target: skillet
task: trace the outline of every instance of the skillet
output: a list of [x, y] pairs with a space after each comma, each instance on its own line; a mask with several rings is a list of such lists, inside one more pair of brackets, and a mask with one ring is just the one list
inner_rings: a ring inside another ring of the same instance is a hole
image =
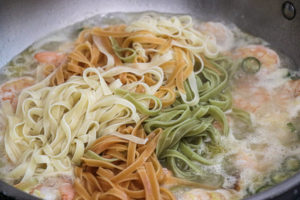
[[[297, 12], [300, 8], [300, 1], [294, 0], [289, 1], [281, 0], [229, 0], [225, 1], [219, 0], [150, 0], [129, 0], [125, 1], [119, 0], [88, 0], [84, 1], [76, 0], [72, 1], [62, 0], [43, 1], [35, 0], [20, 1], [16, 0], [0, 0], [0, 66], [4, 65], [15, 55], [16, 55], [36, 40], [51, 32], [100, 13], [103, 14], [113, 12], [138, 12], [151, 10], [160, 12], [188, 14], [204, 20], [212, 20], [235, 23], [240, 28], [244, 31], [267, 40], [272, 46], [277, 51], [291, 58], [295, 69], [300, 69], [300, 16]], [[300, 199], [300, 175], [299, 173], [278, 185], [266, 191], [253, 196], [246, 200], [282, 199], [287, 200]], [[0, 199], [32, 200], [37, 199], [19, 190], [0, 181]]]

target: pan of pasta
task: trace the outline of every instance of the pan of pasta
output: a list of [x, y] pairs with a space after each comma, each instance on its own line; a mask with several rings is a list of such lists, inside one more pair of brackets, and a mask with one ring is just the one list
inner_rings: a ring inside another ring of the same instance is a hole
[[[213, 18], [211, 13], [206, 15], [173, 10], [171, 6], [163, 12], [155, 7], [150, 11], [145, 4], [142, 10], [97, 13], [74, 24], [54, 31], [39, 39], [35, 38], [27, 48], [11, 57], [6, 57], [0, 70], [0, 159], [1, 199], [95, 200], [230, 200], [295, 199], [300, 196], [296, 186], [300, 181], [298, 173], [300, 166], [300, 90], [299, 53], [287, 54], [296, 49], [300, 39], [285, 51], [279, 46], [287, 44], [271, 37], [267, 34], [249, 32], [235, 21]], [[208, 5], [217, 13], [216, 1], [195, 1], [192, 5], [204, 7]], [[293, 4], [276, 4], [280, 12], [293, 11]], [[252, 5], [252, 14], [245, 17], [255, 19], [259, 28], [266, 21], [258, 22], [256, 14], [256, 5]], [[294, 188], [292, 197], [282, 196], [288, 190]], [[289, 13], [284, 13], [288, 19], [281, 19], [286, 23], [292, 23]], [[223, 3], [222, 10], [233, 10]], [[10, 42], [3, 42], [3, 52]], [[228, 17], [234, 14], [223, 11]], [[13, 1], [12, 7], [20, 5]], [[270, 10], [278, 12], [273, 5]], [[264, 5], [273, 2], [265, 0]], [[111, 5], [107, 1], [103, 6]], [[291, 39], [295, 37], [291, 31]], [[97, 3], [91, 1], [91, 6]]]

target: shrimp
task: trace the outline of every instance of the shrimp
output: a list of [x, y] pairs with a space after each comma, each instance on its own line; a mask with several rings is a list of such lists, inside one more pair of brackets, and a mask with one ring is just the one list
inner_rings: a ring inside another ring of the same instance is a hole
[[[272, 163], [268, 158], [267, 160], [263, 154], [264, 153], [252, 153], [246, 150], [239, 150], [235, 155], [234, 165], [239, 169], [244, 171], [249, 169], [254, 170], [259, 172], [263, 172], [269, 169], [272, 164]], [[261, 146], [257, 148], [260, 148], [262, 152], [266, 150], [269, 147], [266, 145], [261, 145]]]
[[255, 113], [262, 108], [266, 106], [270, 108], [275, 109], [281, 111], [285, 111], [290, 104], [298, 97], [300, 96], [300, 80], [290, 80], [286, 79], [277, 87], [268, 89], [263, 86], [262, 82], [259, 84], [255, 84], [260, 81], [258, 77], [246, 76], [235, 81], [233, 89], [233, 105], [238, 108], [243, 109], [249, 112]]
[[34, 57], [39, 63], [52, 64], [56, 66], [58, 66], [61, 62], [65, 56], [63, 56], [65, 55], [60, 53], [54, 52], [46, 51], [44, 52], [36, 53]]
[[219, 46], [221, 51], [229, 50], [233, 45], [233, 40], [234, 42], [233, 35], [233, 34], [231, 30], [221, 23], [215, 22], [208, 22], [200, 25], [199, 28], [200, 31], [205, 33], [215, 38], [216, 40], [217, 45]]
[[29, 77], [23, 77], [16, 79], [6, 82], [1, 85], [0, 86], [0, 101], [9, 101], [13, 107], [15, 110], [17, 105], [18, 100], [18, 96], [19, 94], [23, 89], [28, 87], [34, 84], [34, 79], [33, 79]]
[[300, 96], [300, 80], [297, 80], [289, 82], [291, 83], [291, 87], [293, 88], [293, 95], [296, 97]]
[[61, 196], [61, 200], [71, 200], [73, 199], [75, 195], [75, 191], [72, 184], [68, 182], [64, 183], [60, 186], [59, 191]]
[[75, 190], [74, 190], [72, 181], [70, 179], [62, 177], [50, 177], [46, 179], [42, 182], [42, 183], [33, 188], [30, 192], [30, 194], [33, 194], [38, 193], [40, 197], [45, 196], [52, 197], [53, 199], [57, 199], [57, 197], [60, 197], [61, 200], [73, 200], [73, 199], [75, 196]]
[[260, 83], [266, 79], [264, 78], [279, 68], [280, 64], [280, 59], [276, 52], [262, 45], [249, 45], [236, 49], [235, 51], [231, 56], [235, 59], [242, 59], [248, 57], [256, 57], [261, 63], [261, 68], [255, 75], [251, 74], [247, 74], [235, 81], [235, 85], [233, 93], [233, 105], [237, 107], [253, 113], [263, 107], [266, 103], [270, 103], [270, 100], [274, 99], [274, 95], [273, 92], [266, 89], [257, 83]]
[[239, 82], [238, 87], [234, 89], [233, 96], [233, 105], [238, 108], [254, 113], [255, 112], [263, 106], [264, 104], [269, 102], [271, 98], [271, 95], [265, 88], [252, 86], [247, 83]]
[[236, 158], [235, 161], [235, 165], [240, 169], [245, 169], [245, 168], [249, 169], [253, 169], [257, 170], [259, 166], [257, 160], [250, 154], [243, 151], [241, 151], [237, 153], [235, 157]]
[[286, 91], [287, 95], [289, 95], [290, 98], [295, 97], [296, 97], [300, 96], [300, 80], [290, 80], [285, 84], [283, 89]]
[[240, 58], [242, 59], [248, 57], [255, 57], [261, 62], [263, 69], [262, 71], [272, 72], [280, 66], [280, 59], [277, 53], [273, 50], [269, 48], [262, 45], [250, 45], [242, 47], [241, 47], [235, 50], [235, 51], [233, 54], [233, 58], [237, 58], [236, 59]]

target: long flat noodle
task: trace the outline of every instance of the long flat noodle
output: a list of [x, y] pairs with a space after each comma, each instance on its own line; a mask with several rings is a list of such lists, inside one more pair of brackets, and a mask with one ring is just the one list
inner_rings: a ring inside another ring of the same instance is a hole
[[[118, 130], [120, 133], [148, 139], [148, 143], [138, 145], [130, 141], [116, 138], [118, 137], [110, 135], [99, 138], [90, 148], [96, 150], [93, 152], [100, 152], [99, 156], [103, 157], [110, 156], [110, 161], [99, 161], [99, 159], [92, 160], [91, 157], [87, 159], [83, 157], [83, 161], [81, 167], [77, 167], [75, 171], [76, 181], [75, 183], [76, 193], [75, 199], [85, 199], [87, 200], [96, 198], [105, 199], [144, 199], [149, 200], [154, 199], [171, 200], [175, 200], [175, 198], [169, 190], [161, 187], [168, 179], [157, 159], [154, 155], [154, 150], [161, 131], [159, 128], [153, 132], [147, 137], [146, 136], [140, 121], [134, 128], [128, 125], [126, 126], [121, 126]], [[113, 156], [110, 149], [114, 149], [122, 155], [124, 155], [126, 159], [119, 159]], [[126, 149], [120, 148], [119, 144], [126, 145]], [[118, 159], [118, 160], [111, 162], [111, 159]], [[100, 147], [102, 151], [98, 151]]]
[[110, 43], [108, 39], [109, 38], [105, 38], [97, 37], [93, 36], [93, 40], [99, 51], [105, 55], [107, 59], [107, 61], [106, 65], [103, 66], [104, 69], [108, 68], [112, 68], [115, 64], [122, 64], [113, 52], [111, 45], [110, 47]]
[[62, 60], [60, 66], [48, 68], [47, 66], [46, 75], [48, 75], [54, 70], [55, 72], [52, 76], [51, 85], [58, 85], [63, 83], [67, 80], [73, 75], [82, 75], [83, 71], [87, 68], [92, 67], [112, 68], [113, 66], [122, 64], [120, 58], [114, 53], [113, 48], [109, 40], [108, 36], [103, 35], [99, 36], [93, 35], [93, 31], [89, 30], [86, 30], [81, 33], [76, 42], [73, 50], [66, 56], [64, 56], [68, 58]]
[[151, 195], [152, 195], [154, 199], [161, 199], [159, 183], [157, 179], [155, 170], [152, 163], [150, 162], [146, 162], [145, 164], [146, 174], [148, 175], [150, 182], [150, 186], [151, 184], [152, 191]]
[[[145, 150], [137, 160], [129, 166], [128, 167], [128, 168], [122, 171], [114, 177], [112, 179], [113, 181], [120, 182], [121, 179], [124, 178], [129, 174], [133, 172], [140, 166], [144, 164], [144, 161], [148, 159], [154, 151], [155, 149], [159, 134], [158, 133], [157, 135], [152, 141], [150, 141]], [[159, 131], [157, 132], [160, 133], [161, 130], [157, 130]]]
[[174, 49], [175, 57], [175, 68], [169, 78], [166, 87], [171, 87], [176, 85], [179, 91], [184, 92], [183, 83], [183, 70], [185, 63], [183, 57], [183, 52], [181, 49], [177, 48]]
[[252, 124], [251, 117], [249, 113], [243, 110], [236, 108], [232, 108], [232, 112], [229, 114], [234, 117], [235, 117], [243, 122], [247, 125], [250, 126]]
[[135, 35], [137, 36], [133, 36], [126, 38], [126, 39], [122, 45], [123, 48], [128, 47], [130, 43], [135, 42], [142, 43], [140, 44], [147, 43], [159, 45], [162, 45], [166, 43], [167, 41], [164, 39], [153, 36], [141, 35]]
[[[33, 178], [40, 180], [54, 173], [72, 173], [72, 164], [76, 163], [80, 163], [80, 159], [83, 155], [85, 147], [90, 145], [95, 141], [97, 137], [117, 131], [118, 127], [122, 125], [139, 121], [139, 116], [134, 105], [127, 100], [119, 96], [114, 95], [99, 72], [94, 68], [88, 68], [83, 72], [83, 77], [73, 76], [68, 81], [57, 86], [48, 87], [50, 76], [43, 81], [23, 91], [20, 95], [16, 113], [8, 113], [7, 117], [9, 122], [5, 133], [5, 147], [8, 157], [17, 167], [7, 175], [14, 180], [20, 180], [19, 184], [24, 183]], [[106, 164], [106, 158], [98, 161], [103, 163], [107, 166], [113, 167], [112, 163]], [[138, 139], [137, 143], [145, 143], [144, 139]], [[93, 72], [93, 76], [88, 74]]]
[[[153, 33], [149, 34], [148, 42], [159, 45], [159, 48], [155, 49], [147, 48], [144, 44], [144, 52], [165, 52], [170, 51], [174, 52], [174, 56], [173, 60], [175, 60], [173, 68], [169, 68], [163, 71], [168, 74], [167, 87], [173, 88], [175, 85], [185, 102], [191, 105], [195, 105], [199, 99], [197, 97], [196, 92], [193, 101], [187, 101], [185, 94], [185, 90], [182, 83], [190, 76], [195, 64], [196, 59], [201, 63], [201, 68], [195, 72], [198, 74], [204, 69], [203, 53], [207, 58], [213, 58], [217, 56], [219, 52], [218, 48], [214, 40], [211, 40], [208, 36], [196, 31], [193, 27], [192, 19], [188, 16], [174, 17], [170, 18], [159, 16], [152, 16], [145, 15], [127, 27], [126, 30], [133, 34], [139, 31], [150, 31]], [[163, 36], [163, 38], [168, 38], [167, 42], [157, 42], [152, 35]], [[144, 40], [139, 41], [132, 39], [127, 39], [124, 46], [128, 46], [131, 40], [136, 43], [143, 43]], [[181, 51], [185, 51], [186, 53], [179, 53], [178, 48]], [[192, 91], [196, 91], [195, 86]], [[186, 61], [185, 65], [182, 61]], [[147, 35], [147, 32], [143, 34]], [[160, 51], [161, 48], [164, 51]], [[147, 56], [145, 56], [147, 60]]]
[[128, 32], [124, 31], [125, 26], [121, 27], [121, 30], [116, 31], [110, 30], [105, 30], [99, 27], [96, 27], [91, 30], [91, 32], [94, 36], [95, 35], [102, 37], [100, 36], [106, 36], [119, 37], [123, 38], [121, 37], [127, 37], [131, 34]]
[[[217, 61], [211, 61], [217, 71], [205, 68], [201, 74], [197, 75], [193, 74], [193, 81], [185, 81], [185, 93], [181, 93], [181, 100], [177, 101], [175, 105], [170, 108], [165, 110], [157, 116], [147, 119], [145, 125], [145, 130], [149, 132], [158, 127], [163, 128], [163, 132], [159, 140], [156, 151], [160, 159], [166, 159], [169, 167], [173, 171], [176, 176], [183, 178], [187, 180], [196, 181], [209, 187], [212, 185], [221, 186], [223, 182], [221, 175], [202, 173], [199, 174], [199, 166], [204, 165], [213, 165], [217, 162], [210, 158], [206, 158], [203, 155], [209, 155], [208, 157], [212, 157], [216, 154], [221, 151], [220, 140], [220, 132], [214, 126], [214, 122], [221, 124], [223, 134], [227, 136], [229, 129], [224, 111], [230, 109], [232, 105], [230, 93], [226, 90], [228, 77], [227, 73], [222, 66], [218, 64]], [[203, 154], [197, 153], [198, 148], [203, 150]], [[185, 102], [195, 106], [190, 107]], [[198, 163], [197, 167], [192, 163]], [[196, 101], [194, 96], [199, 97]], [[194, 99], [195, 103], [191, 104]], [[169, 151], [171, 147], [173, 150]], [[199, 101], [201, 105], [198, 105]]]
[[[74, 186], [77, 192], [81, 194], [81, 195], [80, 197], [85, 200], [87, 200], [91, 199], [91, 197], [84, 187], [80, 184], [79, 179], [76, 179], [74, 183]], [[79, 198], [74, 198], [77, 199]]]
[[[159, 35], [167, 36], [176, 39], [178, 42], [174, 45], [178, 45], [186, 48], [193, 52], [197, 52], [197, 53], [201, 52], [205, 53], [209, 57], [213, 57], [217, 55], [219, 51], [217, 47], [215, 42], [207, 36], [197, 31], [193, 27], [192, 18], [189, 16], [182, 16], [169, 18], [161, 16], [153, 16], [145, 15], [127, 27], [126, 26], [126, 30], [132, 32], [144, 30], [147, 30]], [[186, 39], [191, 42], [189, 44], [185, 43]]]
[[157, 66], [159, 66], [173, 59], [172, 51], [168, 51], [168, 52], [162, 55], [156, 54], [152, 57], [150, 62], [146, 63], [126, 63], [125, 65], [129, 67], [137, 68], [142, 69], [146, 69], [150, 67]]
[[[209, 58], [218, 53], [216, 45], [205, 35], [193, 29], [192, 19], [188, 16], [184, 16], [168, 18], [153, 16], [146, 16], [126, 27], [125, 25], [113, 26], [103, 29], [96, 27], [82, 32], [77, 41], [78, 46], [75, 48], [79, 52], [72, 52], [69, 57], [71, 60], [65, 65], [57, 70], [56, 81], [53, 81], [53, 84], [60, 84], [69, 78], [73, 74], [81, 74], [84, 68], [99, 66], [104, 68], [110, 68], [121, 63], [116, 60], [116, 56], [127, 62], [133, 62], [136, 52], [132, 43], [139, 47], [139, 52], [145, 52], [140, 56], [144, 60], [151, 59], [149, 63], [135, 63], [140, 67], [152, 66], [164, 64], [163, 58], [167, 56], [170, 59], [176, 60], [177, 66], [172, 69], [172, 74], [168, 75], [168, 87], [172, 88], [176, 86], [185, 102], [193, 106], [198, 99], [196, 94], [191, 102], [186, 100], [185, 95], [185, 91], [183, 83], [191, 74], [197, 58], [202, 64], [202, 52]], [[105, 45], [109, 36], [113, 45]], [[123, 56], [121, 53], [131, 51], [130, 55]], [[175, 57], [169, 57], [174, 51]], [[115, 54], [110, 50], [114, 48]], [[122, 48], [120, 48], [118, 43], [119, 41]], [[189, 79], [190, 83], [195, 82]], [[80, 47], [85, 45], [85, 49]], [[170, 72], [164, 71], [167, 74]], [[82, 51], [86, 49], [89, 51]], [[105, 57], [107, 61], [105, 64]], [[118, 41], [112, 38], [118, 39]], [[191, 89], [194, 91], [194, 87]]]
[[84, 155], [86, 158], [99, 160], [111, 162], [118, 160], [119, 159], [112, 159], [104, 158], [100, 156], [92, 151], [88, 150]]
[[[190, 163], [196, 162], [200, 165], [211, 165], [215, 164], [215, 161], [204, 157], [202, 155], [195, 153], [195, 150], [200, 148], [194, 144], [197, 141], [201, 142], [202, 147], [206, 145], [208, 146], [205, 148], [211, 148], [214, 146], [218, 147], [220, 139], [219, 140], [220, 135], [219, 131], [213, 127], [213, 121], [219, 121], [223, 126], [223, 132], [226, 136], [228, 132], [228, 125], [224, 114], [220, 109], [213, 105], [201, 106], [195, 106], [191, 108], [187, 104], [183, 104], [164, 110], [159, 115], [152, 118], [148, 118], [145, 122], [145, 131], [150, 132], [159, 127], [164, 130], [159, 139], [156, 149], [158, 157], [162, 159], [177, 156], [177, 158], [172, 161], [171, 169], [178, 171], [174, 174], [183, 178], [190, 179], [193, 175], [202, 176], [199, 172], [199, 168]], [[179, 157], [186, 162], [187, 166], [177, 164]], [[187, 173], [181, 172], [187, 167], [191, 170]], [[172, 153], [167, 149], [174, 148], [176, 149]], [[179, 154], [176, 154], [177, 150]]]
[[[213, 189], [219, 188], [222, 186], [223, 182], [223, 178], [222, 176], [218, 174], [214, 174], [210, 172], [205, 172], [205, 173], [194, 163], [190, 160], [182, 153], [178, 151], [175, 146], [175, 148], [171, 149], [169, 149], [164, 153], [163, 157], [167, 159], [167, 163], [169, 167], [174, 173], [177, 177], [185, 179], [186, 181], [187, 182], [183, 181], [182, 182], [178, 180], [178, 183], [182, 183], [180, 184], [195, 186], [199, 184], [201, 185], [201, 187]], [[182, 161], [180, 163], [185, 166], [183, 167], [179, 167], [177, 163], [175, 163], [179, 161], [178, 160]], [[192, 185], [191, 182], [195, 182]]]
[[[118, 57], [124, 62], [130, 62], [134, 61], [134, 60], [136, 56], [136, 51], [134, 49], [130, 48], [122, 48], [120, 47], [115, 39], [111, 37], [109, 37], [110, 40], [112, 44], [112, 47]], [[122, 53], [126, 53], [128, 52], [131, 54], [127, 56], [122, 56]]]
[[210, 83], [208, 88], [202, 91], [201, 92], [202, 89], [199, 85], [199, 90], [201, 91], [200, 96], [201, 95], [200, 101], [207, 101], [207, 100], [216, 96], [225, 89], [228, 82], [228, 76], [227, 72], [223, 68], [216, 64], [215, 66], [223, 73], [223, 80], [221, 80], [221, 77], [215, 72], [206, 68], [203, 73], [204, 76], [207, 80]]
[[[162, 107], [161, 101], [156, 97], [154, 96], [144, 94], [132, 93], [119, 89], [118, 89], [114, 91], [116, 94], [121, 96], [129, 101], [134, 104], [136, 108], [140, 113], [150, 116], [157, 115], [160, 111]], [[153, 101], [154, 103], [153, 109], [148, 109], [149, 106], [146, 106], [142, 104], [143, 99], [144, 100], [148, 100], [148, 104], [151, 102], [149, 101]]]
[[[154, 95], [157, 90], [162, 86], [164, 77], [163, 71], [160, 68], [156, 66], [147, 68], [148, 69], [141, 69], [137, 68], [120, 66], [117, 66], [113, 68], [102, 73], [102, 75], [104, 78], [113, 77], [121, 74], [126, 72], [127, 73], [131, 73], [141, 77], [146, 76], [144, 75], [149, 74], [155, 78], [156, 82], [155, 84], [150, 86], [146, 85], [145, 86], [146, 94]], [[133, 84], [133, 86], [137, 86], [135, 85]], [[129, 87], [131, 86], [126, 86]]]
[[83, 161], [88, 165], [94, 167], [96, 166], [103, 167], [110, 169], [116, 169], [114, 168], [121, 170], [124, 168], [115, 165], [110, 162], [102, 160], [96, 160], [92, 159], [82, 158]]
[[176, 94], [175, 94], [174, 90], [170, 89], [171, 88], [162, 87], [155, 93], [155, 97], [156, 95], [161, 100], [163, 107], [167, 107], [171, 105], [175, 102], [176, 98]]
[[149, 176], [148, 176], [144, 166], [141, 167], [137, 169], [138, 174], [139, 174], [144, 186], [145, 190], [145, 199], [154, 200], [155, 198], [154, 199], [155, 192], [153, 195], [153, 191], [151, 185]]
[[111, 135], [114, 135], [121, 138], [126, 139], [137, 144], [146, 144], [147, 140], [148, 139], [142, 139], [138, 137], [132, 135], [128, 135], [122, 134], [118, 132], [113, 132], [115, 133], [111, 133]]
[[[191, 106], [197, 105], [198, 104], [200, 99], [198, 91], [198, 88], [196, 80], [195, 75], [193, 72], [188, 78], [188, 83], [184, 83], [189, 85], [189, 88], [187, 85], [185, 88], [185, 93], [179, 92], [182, 100], [185, 103]], [[190, 91], [187, 91], [188, 90]]]

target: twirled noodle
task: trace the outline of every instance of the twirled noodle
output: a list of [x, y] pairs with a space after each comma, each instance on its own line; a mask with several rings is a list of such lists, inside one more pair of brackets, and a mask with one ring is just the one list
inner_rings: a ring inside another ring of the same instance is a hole
[[[159, 83], [161, 88], [156, 88], [157, 93], [156, 96], [162, 98], [163, 106], [168, 106], [175, 102], [175, 92], [178, 91], [184, 102], [190, 105], [197, 105], [199, 98], [195, 91], [197, 90], [194, 75], [202, 72], [205, 66], [205, 56], [209, 58], [215, 58], [219, 53], [215, 40], [211, 37], [194, 29], [193, 26], [192, 18], [188, 16], [175, 16], [170, 18], [153, 15], [147, 15], [133, 22], [128, 26], [123, 25], [115, 26], [111, 26], [104, 29], [96, 27], [82, 31], [76, 41], [74, 50], [67, 55], [67, 60], [61, 64], [53, 77], [51, 81], [52, 85], [60, 84], [68, 79], [72, 74], [81, 75], [84, 69], [88, 67], [98, 67], [105, 71], [114, 70], [116, 71], [115, 66], [119, 66], [124, 65], [131, 68], [146, 69], [156, 66], [162, 68], [165, 80], [163, 84], [160, 84], [161, 79], [157, 80], [153, 79], [151, 75], [146, 74], [142, 77], [127, 70], [117, 74], [123, 84], [133, 84], [137, 86], [137, 90], [143, 91], [153, 84], [157, 85]], [[186, 92], [183, 82], [188, 80], [195, 94], [194, 98], [189, 101], [186, 98]], [[199, 63], [199, 67], [194, 67]], [[143, 85], [139, 82], [144, 82]]]
[[204, 53], [204, 55], [210, 58], [213, 58], [217, 56], [219, 52], [218, 46], [216, 45], [216, 41], [207, 35], [198, 31], [193, 28], [193, 24], [191, 16], [174, 16], [170, 18], [161, 16], [153, 15], [145, 15], [129, 25], [126, 29], [127, 31], [131, 32], [145, 30], [150, 31], [158, 35], [163, 36], [167, 36], [173, 39], [172, 41], [172, 45], [180, 47], [187, 49], [192, 52], [195, 57], [200, 61], [203, 67], [203, 62], [199, 53]]
[[135, 107], [131, 102], [121, 97], [114, 94], [101, 75], [95, 68], [87, 68], [83, 73], [83, 77], [77, 76], [72, 76], [68, 81], [57, 86], [49, 87], [50, 77], [39, 83], [23, 91], [19, 98], [16, 114], [6, 112], [7, 116], [8, 125], [5, 132], [5, 150], [10, 160], [16, 165], [15, 169], [11, 171], [8, 177], [20, 184], [25, 184], [34, 179], [41, 180], [43, 177], [53, 175], [57, 173], [72, 173], [72, 164], [80, 163], [80, 159], [84, 153], [84, 149], [99, 137], [116, 131], [119, 126], [129, 123], [136, 122], [140, 119]]
[[[157, 145], [156, 152], [159, 158], [167, 160], [168, 166], [174, 173], [178, 177], [200, 182], [207, 181], [209, 176], [198, 166], [205, 165], [211, 165], [215, 163], [211, 158], [206, 158], [200, 154], [196, 153], [199, 149], [207, 155], [213, 156], [212, 148], [220, 149], [220, 132], [213, 125], [213, 121], [216, 120], [222, 124], [223, 128], [222, 132], [226, 135], [229, 130], [225, 115], [220, 108], [212, 105], [203, 106], [199, 106], [191, 108], [186, 104], [182, 104], [172, 108], [164, 110], [158, 116], [146, 120], [145, 127], [146, 132], [150, 132], [159, 127], [164, 130], [160, 137]], [[214, 175], [210, 177], [215, 179], [215, 181], [210, 180], [210, 184], [214, 184], [219, 185], [223, 182], [219, 180], [220, 176]]]
[[[126, 29], [128, 32], [146, 31], [150, 31], [160, 37], [169, 37], [170, 45], [165, 49], [168, 49], [174, 53], [172, 60], [161, 65], [167, 77], [168, 81], [166, 87], [172, 87], [176, 86], [184, 102], [190, 105], [197, 105], [199, 98], [195, 91], [197, 90], [195, 83], [194, 73], [193, 75], [192, 73], [194, 69], [196, 75], [204, 69], [204, 58], [202, 54], [210, 58], [214, 58], [218, 55], [219, 51], [214, 40], [198, 31], [193, 28], [192, 18], [189, 16], [176, 16], [169, 18], [161, 16], [151, 15], [146, 15], [138, 20], [130, 24]], [[188, 79], [193, 91], [196, 94], [191, 101], [187, 101], [184, 87], [182, 82]], [[195, 70], [194, 67], [197, 61], [200, 63], [200, 68]], [[142, 45], [138, 45], [140, 50]], [[147, 52], [146, 48], [143, 52]]]
[[[229, 129], [228, 123], [224, 111], [230, 109], [232, 105], [231, 94], [225, 89], [228, 85], [228, 77], [227, 73], [220, 64], [218, 60], [214, 61], [210, 60], [212, 67], [204, 69], [202, 73], [198, 75], [192, 73], [188, 80], [184, 84], [186, 93], [169, 108], [164, 110], [158, 115], [147, 119], [145, 125], [145, 130], [149, 133], [158, 127], [163, 129], [163, 133], [160, 137], [156, 150], [158, 157], [166, 161], [169, 167], [174, 173], [178, 177], [200, 182], [210, 182], [210, 184], [219, 185], [223, 184], [221, 175], [210, 175], [202, 169], [202, 165], [212, 165], [217, 163], [213, 159], [214, 155], [219, 152], [223, 148], [220, 140], [221, 134], [228, 135]], [[187, 101], [191, 103], [186, 104]]]
[[[104, 78], [106, 79], [111, 78], [124, 73], [130, 73], [136, 76], [142, 77], [141, 78], [141, 80], [130, 83], [124, 86], [127, 90], [134, 91], [138, 85], [142, 85], [144, 87], [145, 91], [146, 94], [153, 95], [157, 92], [162, 85], [164, 80], [164, 74], [161, 68], [157, 67], [158, 66], [151, 67], [144, 69], [139, 68], [139, 66], [135, 67], [134, 67], [117, 66], [113, 68], [102, 73]], [[153, 85], [146, 84], [145, 77], [148, 73], [151, 76], [154, 81]]]
[[[175, 198], [169, 190], [163, 186], [168, 180], [168, 175], [162, 167], [156, 157], [154, 152], [158, 138], [161, 133], [161, 129], [157, 129], [147, 136], [148, 143], [140, 145], [118, 137], [110, 135], [99, 138], [87, 151], [84, 157], [82, 158], [83, 162], [82, 166], [75, 169], [76, 180], [74, 185], [77, 193], [75, 200], [104, 199], [124, 200], [129, 199], [144, 199], [148, 200], [155, 199], [175, 200]], [[121, 126], [119, 131], [125, 134], [141, 138], [146, 138], [146, 135], [140, 121], [134, 128], [131, 126]]]

